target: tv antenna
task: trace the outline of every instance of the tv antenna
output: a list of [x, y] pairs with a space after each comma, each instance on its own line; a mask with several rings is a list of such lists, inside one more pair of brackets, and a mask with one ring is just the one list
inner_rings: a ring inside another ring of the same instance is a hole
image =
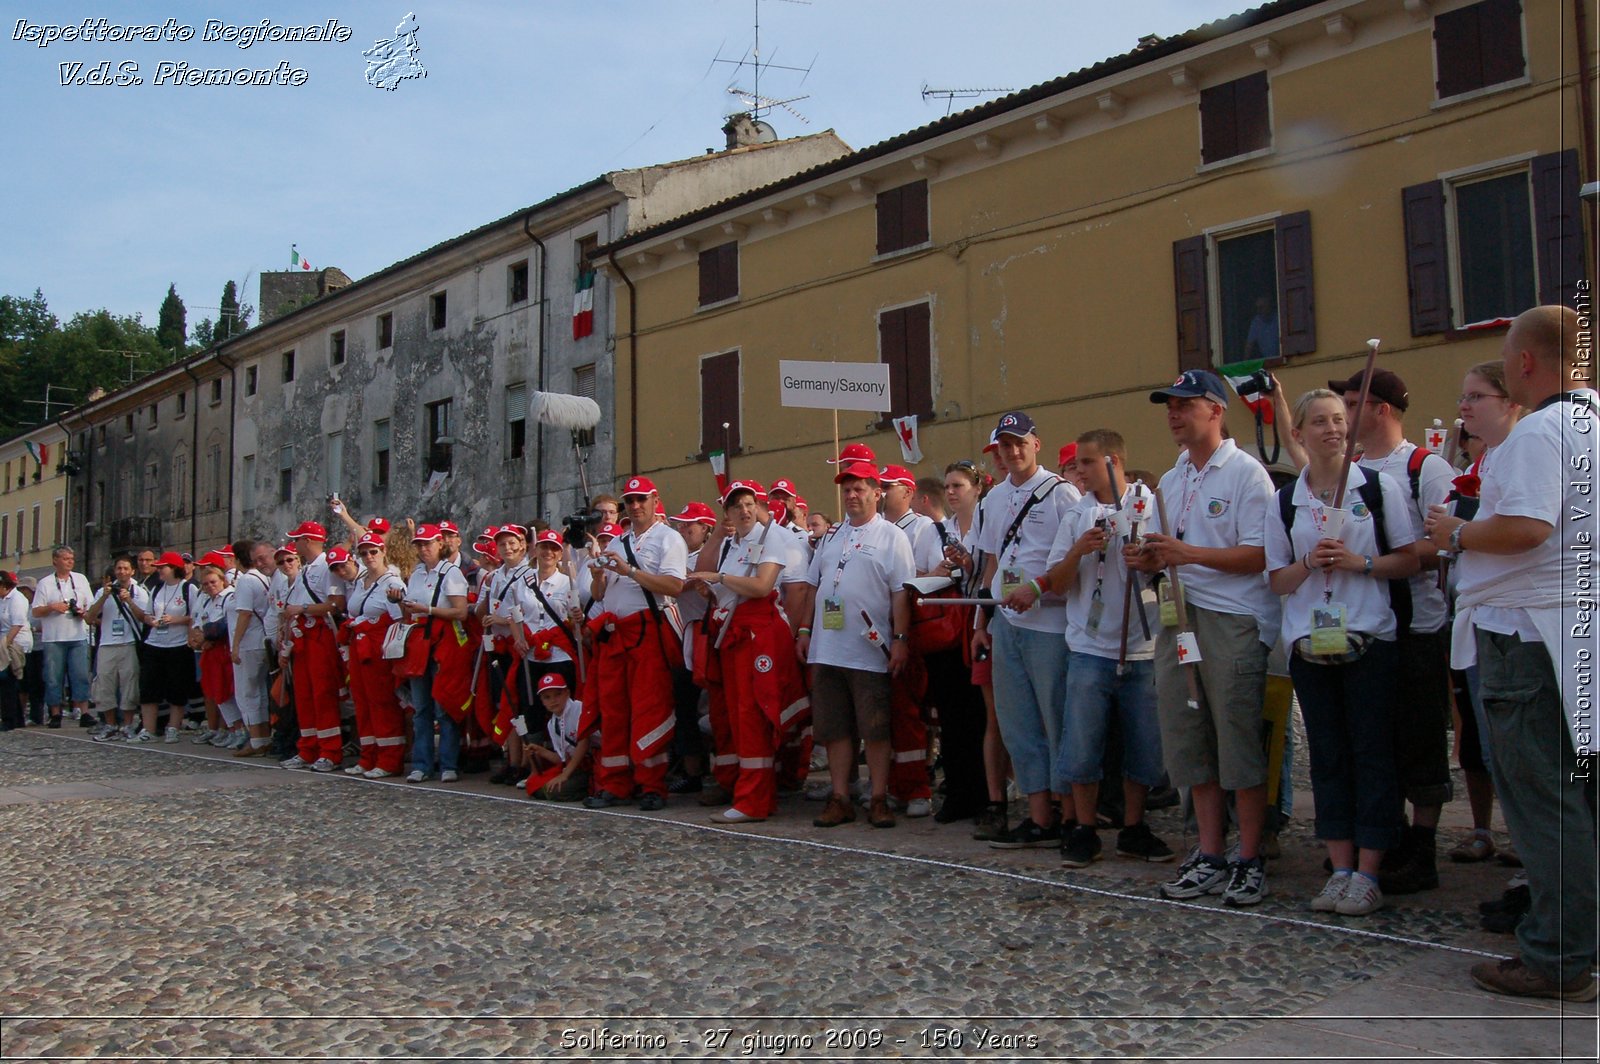
[[[760, 10], [762, 2], [782, 2], [811, 7], [811, 0], [752, 0], [754, 11], [753, 27], [754, 31], [752, 47], [738, 60], [722, 59], [720, 47], [712, 65], [723, 64], [734, 67], [733, 78], [738, 79], [744, 67], [751, 67], [751, 88], [747, 90], [734, 84], [729, 85], [727, 91], [745, 102], [750, 117], [755, 121], [775, 109], [781, 109], [805, 122], [809, 120], [790, 105], [808, 98], [804, 95], [778, 99], [762, 95], [760, 83], [763, 71], [780, 70], [801, 74], [800, 83], [804, 83], [815, 63], [816, 57], [805, 67], [774, 63], [770, 58], [763, 62], [760, 47]], [[773, 57], [778, 53], [774, 48]]]
[[941, 98], [947, 101], [946, 115], [950, 114], [953, 108], [953, 102], [957, 99], [975, 99], [987, 96], [1014, 92], [1014, 89], [1001, 87], [989, 88], [948, 88], [938, 89], [929, 87], [925, 82], [920, 92], [925, 103], [931, 99]]

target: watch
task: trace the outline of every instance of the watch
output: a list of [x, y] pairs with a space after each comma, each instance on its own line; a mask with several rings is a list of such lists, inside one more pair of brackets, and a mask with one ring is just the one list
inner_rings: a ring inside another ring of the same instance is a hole
[[905, 642], [909, 640], [909, 633], [897, 633], [892, 636], [893, 641], [898, 642]]
[[1369, 575], [1373, 572], [1374, 560], [1371, 555], [1363, 555], [1364, 562], [1363, 575]]
[[1457, 554], [1461, 553], [1464, 549], [1461, 542], [1462, 533], [1467, 524], [1463, 523], [1454, 528], [1451, 532], [1448, 539], [1448, 543], [1450, 551]]

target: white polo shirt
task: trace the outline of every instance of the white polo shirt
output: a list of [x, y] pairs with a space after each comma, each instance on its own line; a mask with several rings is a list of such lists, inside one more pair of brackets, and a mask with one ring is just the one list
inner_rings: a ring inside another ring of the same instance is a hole
[[135, 610], [150, 611], [150, 595], [142, 586], [135, 581], [129, 585], [130, 603], [124, 604], [117, 598], [118, 585], [114, 584], [109, 590], [102, 590], [100, 597], [102, 601], [98, 627], [98, 642], [100, 646], [125, 645], [133, 644], [139, 637], [139, 626]]
[[[1095, 551], [1079, 561], [1076, 584], [1067, 592], [1065, 606], [1066, 626], [1065, 637], [1069, 650], [1115, 660], [1120, 658], [1127, 569], [1122, 553], [1127, 537], [1109, 537], [1104, 557]], [[1064, 517], [1051, 550], [1051, 567], [1064, 560], [1077, 540], [1102, 519], [1108, 519], [1116, 508], [1088, 494]], [[1148, 583], [1140, 583], [1147, 598], [1145, 613], [1151, 624], [1152, 638], [1145, 638], [1137, 613], [1139, 602], [1129, 601], [1127, 660], [1150, 660], [1154, 653], [1154, 631], [1160, 620]], [[1129, 484], [1121, 504], [1127, 507], [1135, 489]], [[1090, 622], [1095, 611], [1099, 614], [1097, 627], [1091, 628]], [[1098, 597], [1100, 607], [1093, 606]]]
[[248, 614], [251, 618], [242, 637], [237, 642], [235, 648], [241, 651], [260, 650], [264, 648], [266, 615], [272, 601], [268, 578], [252, 569], [238, 573], [233, 601], [235, 617], [230, 619], [230, 630], [235, 625], [237, 614]]
[[943, 561], [942, 543], [933, 520], [914, 511], [909, 511], [893, 522], [905, 534], [912, 547], [913, 559], [918, 573], [929, 573]]
[[[302, 564], [300, 572], [288, 591], [285, 603], [289, 605], [310, 606], [326, 603], [330, 596], [345, 596], [345, 582], [332, 574], [323, 552], [310, 562]], [[325, 614], [319, 617], [297, 619], [333, 627], [331, 617]]]
[[201, 592], [197, 597], [196, 608], [195, 627], [222, 622], [230, 628], [234, 620], [233, 599], [235, 592], [225, 584], [223, 592], [214, 597]]
[[[80, 610], [86, 611], [93, 603], [93, 592], [86, 576], [71, 570], [64, 579], [53, 572], [39, 578], [33, 601], [33, 608], [60, 602], [76, 603]], [[87, 641], [89, 628], [85, 620], [68, 613], [48, 613], [41, 618], [40, 632], [42, 643]]]
[[[763, 542], [763, 526], [755, 525], [745, 540], [733, 535], [724, 541], [728, 546], [721, 556], [718, 571], [735, 577], [757, 576], [761, 565], [772, 563], [780, 565], [780, 580], [795, 566], [802, 563], [803, 556], [792, 534], [781, 526], [769, 525]], [[710, 586], [719, 607], [731, 609], [743, 601], [742, 597], [724, 584], [717, 583]]]
[[12, 628], [20, 626], [14, 641], [15, 645], [25, 653], [32, 651], [34, 643], [30, 619], [30, 603], [20, 590], [15, 588], [0, 601], [0, 640], [9, 633]]
[[[1083, 497], [1075, 487], [1041, 467], [1024, 484], [1016, 485], [1009, 476], [989, 490], [981, 505], [985, 517], [977, 541], [979, 548], [997, 562], [989, 593], [998, 601], [1004, 598], [1002, 586], [1007, 568], [1019, 571], [1023, 581], [1040, 577], [1048, 570], [1050, 553], [1063, 518]], [[1052, 593], [1042, 597], [1030, 611], [1019, 613], [1000, 607], [996, 614], [1018, 628], [1064, 634], [1066, 625], [1063, 597]], [[1027, 512], [1010, 544], [1002, 551], [1002, 542], [1035, 491], [1054, 481], [1055, 487]]]
[[[562, 624], [562, 616], [552, 617], [533, 590], [536, 586], [553, 609], [563, 614], [577, 604], [569, 577], [558, 569], [545, 579], [539, 580], [537, 568], [528, 568], [517, 583], [515, 592], [525, 625], [534, 632]], [[551, 645], [549, 657], [541, 661], [566, 661], [571, 656], [557, 646]]]
[[468, 584], [458, 564], [442, 560], [431, 569], [421, 564], [416, 565], [407, 584], [406, 601], [425, 606], [449, 607], [451, 597], [467, 598], [469, 591]]
[[564, 708], [556, 713], [550, 714], [547, 723], [547, 731], [551, 741], [551, 749], [561, 760], [564, 766], [570, 760], [578, 745], [577, 733], [582, 714], [582, 702], [569, 698]]
[[[1404, 441], [1383, 457], [1362, 457], [1359, 464], [1386, 474], [1402, 487], [1415, 541], [1424, 537], [1424, 520], [1430, 506], [1443, 504], [1452, 489], [1456, 472], [1447, 461], [1435, 454], [1427, 454], [1419, 471], [1418, 497], [1412, 498], [1408, 468], [1412, 454], [1418, 450], [1416, 443]], [[1439, 631], [1446, 623], [1448, 610], [1445, 593], [1439, 588], [1437, 571], [1422, 571], [1410, 578], [1413, 613], [1410, 630], [1421, 634]]]
[[405, 590], [406, 584], [394, 569], [389, 569], [369, 585], [364, 575], [346, 587], [347, 612], [350, 617], [364, 623], [377, 621], [386, 615], [395, 620], [401, 620], [402, 614], [399, 603], [390, 601], [388, 596], [391, 589]]
[[[150, 614], [153, 622], [160, 617], [182, 619], [191, 618], [191, 608], [202, 596], [186, 581], [180, 580], [172, 584], [161, 582], [151, 597]], [[160, 648], [173, 648], [187, 645], [188, 625], [171, 623], [163, 627], [152, 623], [146, 641], [148, 646]]]
[[[860, 526], [844, 522], [827, 533], [810, 563], [807, 580], [817, 589], [808, 658], [809, 662], [880, 673], [888, 672], [888, 659], [883, 650], [868, 641], [864, 610], [886, 643], [893, 637], [892, 594], [900, 591], [916, 572], [909, 541], [903, 532], [877, 514]], [[825, 624], [827, 599], [837, 599], [842, 603], [843, 629], [829, 631]]]
[[265, 637], [275, 643], [279, 641], [279, 634], [282, 608], [286, 603], [290, 581], [284, 569], [276, 569], [269, 585], [269, 606], [263, 618]]
[[783, 525], [774, 529], [773, 536], [784, 533], [792, 540], [793, 548], [790, 552], [790, 561], [786, 564], [779, 581], [781, 585], [805, 583], [811, 557], [811, 551], [808, 534], [789, 525]]
[[[628, 561], [624, 540], [630, 545], [639, 568], [649, 573], [671, 576], [681, 580], [687, 575], [687, 546], [683, 538], [664, 521], [657, 520], [642, 535], [631, 530], [607, 546], [606, 552]], [[625, 617], [649, 608], [643, 590], [635, 580], [613, 571], [607, 573], [603, 608], [619, 617]], [[656, 604], [663, 609], [675, 603], [675, 597], [655, 594]]]
[[[1275, 501], [1271, 478], [1260, 463], [1237, 448], [1233, 440], [1224, 440], [1200, 471], [1195, 469], [1185, 453], [1159, 482], [1170, 534], [1196, 547], [1221, 548], [1264, 545], [1264, 522]], [[1281, 617], [1278, 597], [1271, 593], [1264, 574], [1230, 574], [1201, 565], [1186, 565], [1178, 568], [1187, 603], [1217, 612], [1259, 618], [1262, 641], [1270, 646]]]

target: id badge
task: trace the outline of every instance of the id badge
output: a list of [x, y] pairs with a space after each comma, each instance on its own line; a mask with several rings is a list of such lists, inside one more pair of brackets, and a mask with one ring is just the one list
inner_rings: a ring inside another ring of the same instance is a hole
[[1179, 620], [1178, 616], [1177, 605], [1172, 593], [1171, 580], [1164, 580], [1157, 587], [1157, 595], [1160, 623], [1166, 627], [1176, 627]]
[[1001, 590], [1001, 599], [1007, 598], [1021, 586], [1023, 582], [1021, 569], [1014, 567], [1006, 567], [1002, 569]]
[[1310, 644], [1312, 653], [1322, 655], [1343, 655], [1349, 651], [1346, 621], [1346, 607], [1342, 604], [1330, 603], [1313, 608]]
[[1110, 515], [1108, 533], [1113, 537], [1128, 538], [1132, 530], [1132, 517], [1130, 511], [1126, 508], [1121, 508]]
[[844, 615], [841, 601], [837, 598], [831, 597], [824, 600], [823, 629], [833, 631], [842, 631], [844, 627]]
[[1103, 613], [1104, 602], [1100, 594], [1095, 594], [1091, 600], [1085, 627], [1089, 633], [1098, 633]]
[[764, 551], [764, 543], [756, 542], [749, 545], [746, 551], [745, 558], [745, 564], [752, 566], [759, 565]]
[[522, 716], [518, 715], [512, 717], [511, 723], [516, 734], [520, 737], [525, 737], [528, 732], [528, 727], [525, 720]]
[[111, 635], [113, 639], [122, 639], [126, 634], [126, 629], [124, 621], [119, 618], [113, 618], [111, 626]]

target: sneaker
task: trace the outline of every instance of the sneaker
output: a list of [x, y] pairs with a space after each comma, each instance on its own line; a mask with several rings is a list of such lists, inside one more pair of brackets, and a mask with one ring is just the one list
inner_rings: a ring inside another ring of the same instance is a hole
[[1360, 916], [1369, 914], [1384, 905], [1383, 893], [1378, 883], [1368, 876], [1356, 873], [1350, 876], [1343, 896], [1336, 902], [1334, 911], [1342, 915]]
[[767, 818], [761, 817], [755, 817], [744, 813], [736, 808], [731, 807], [724, 811], [710, 816], [710, 822], [727, 825], [761, 823]]
[[1061, 845], [1061, 860], [1064, 866], [1071, 868], [1084, 868], [1102, 858], [1102, 846], [1097, 830], [1094, 826], [1080, 824], [1067, 835]]
[[227, 749], [235, 751], [248, 746], [251, 738], [245, 729], [241, 728], [233, 733], [233, 737], [228, 745]]
[[904, 812], [907, 818], [920, 818], [929, 816], [932, 812], [931, 800], [927, 798], [918, 798], [907, 801]]
[[[1223, 894], [1223, 904], [1234, 907], [1252, 906], [1259, 903], [1267, 894], [1264, 862], [1258, 858], [1250, 861], [1240, 860], [1229, 866], [1229, 880]], [[1340, 912], [1346, 911], [1341, 907]]]
[[375, 767], [364, 772], [363, 776], [368, 779], [380, 779], [392, 777], [394, 774], [380, 767]]
[[668, 791], [672, 794], [681, 794], [700, 793], [704, 787], [700, 776], [677, 778], [669, 784]]
[[50, 729], [60, 729], [62, 726], [62, 716], [58, 714], [50, 717], [47, 726]]
[[177, 728], [173, 727], [166, 728], [163, 741], [167, 744], [176, 744], [179, 740], [179, 733]]
[[366, 772], [359, 764], [355, 764], [343, 769], [344, 774], [354, 776], [364, 776]]
[[856, 820], [856, 813], [853, 805], [847, 798], [831, 793], [828, 801], [820, 816], [813, 820], [813, 826], [821, 828], [830, 828]]
[[327, 758], [320, 758], [311, 765], [311, 770], [320, 773], [330, 773], [338, 770], [339, 766], [337, 763]]
[[452, 783], [457, 782], [459, 778], [458, 773], [454, 770], [442, 770], [440, 776], [441, 783]]
[[1474, 982], [1483, 989], [1493, 993], [1517, 997], [1547, 998], [1575, 1002], [1595, 1001], [1600, 987], [1593, 976], [1587, 971], [1562, 984], [1537, 974], [1528, 968], [1519, 957], [1496, 962], [1486, 961], [1473, 966], [1471, 973]]
[[100, 743], [119, 740], [123, 737], [119, 728], [102, 726], [91, 732], [90, 737], [93, 742]]
[[[205, 729], [200, 732], [190, 740], [193, 745], [201, 746], [211, 744], [212, 740], [220, 733], [209, 729]], [[176, 734], [176, 729], [168, 728], [167, 730], [169, 734]]]
[[1227, 887], [1229, 880], [1229, 868], [1222, 860], [1202, 854], [1197, 849], [1179, 866], [1177, 878], [1160, 886], [1159, 891], [1162, 897], [1170, 899], [1188, 899], [1221, 892]]
[[85, 729], [91, 729], [98, 728], [101, 724], [98, 718], [90, 713], [82, 712], [77, 714], [77, 722], [79, 727]]
[[297, 770], [309, 768], [311, 764], [297, 755], [294, 755], [287, 759], [280, 761], [281, 767], [290, 770]]
[[123, 737], [129, 740], [135, 739], [142, 729], [139, 725], [131, 724], [122, 729]]
[[988, 806], [978, 816], [972, 836], [974, 840], [991, 842], [1005, 838], [1009, 832], [1006, 807], [1004, 803], [993, 803]]
[[157, 736], [147, 730], [141, 728], [132, 738], [130, 741], [140, 743], [152, 743], [157, 741]]
[[1309, 907], [1313, 912], [1336, 912], [1338, 903], [1344, 898], [1353, 876], [1349, 870], [1334, 871], [1320, 892], [1311, 899]]
[[405, 781], [409, 783], [419, 783], [424, 782], [426, 778], [426, 774], [419, 769], [415, 769], [406, 775]]
[[583, 800], [584, 808], [595, 809], [609, 808], [621, 804], [621, 800], [608, 791], [601, 790]]
[[641, 812], [651, 812], [663, 810], [667, 803], [664, 795], [652, 792], [641, 795], [638, 801], [638, 807]]
[[1163, 863], [1174, 859], [1175, 854], [1166, 843], [1153, 834], [1147, 824], [1142, 822], [1123, 828], [1118, 832], [1115, 853], [1120, 856], [1156, 863]]
[[1000, 839], [991, 841], [989, 846], [1000, 849], [1045, 848], [1058, 846], [1061, 839], [1061, 828], [1059, 824], [1043, 829], [1029, 818], [1024, 818], [1017, 826]]
[[229, 749], [234, 740], [232, 732], [224, 730], [219, 730], [212, 733], [208, 743], [211, 747], [222, 749]]

